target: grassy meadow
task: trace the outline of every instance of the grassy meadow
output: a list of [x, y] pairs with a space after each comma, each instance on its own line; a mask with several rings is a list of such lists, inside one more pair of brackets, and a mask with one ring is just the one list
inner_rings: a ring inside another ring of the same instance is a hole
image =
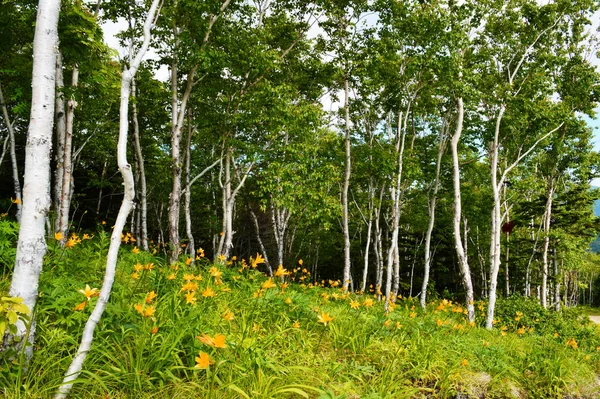
[[[280, 268], [273, 279], [266, 277], [260, 255], [247, 259], [234, 258], [209, 261], [200, 250], [195, 262], [182, 256], [180, 263], [168, 265], [163, 258], [138, 250], [125, 235], [111, 299], [96, 331], [93, 346], [70, 397], [79, 398], [317, 398], [321, 399], [442, 398], [600, 398], [600, 329], [572, 308], [559, 314], [540, 308], [534, 301], [516, 297], [500, 301], [494, 330], [483, 329], [485, 302], [476, 302], [477, 322], [469, 324], [462, 304], [433, 296], [424, 312], [416, 299], [399, 296], [387, 315], [372, 286], [367, 293], [342, 293], [339, 281], [319, 281], [315, 284], [299, 258], [293, 267]], [[41, 280], [39, 304], [36, 310], [37, 330], [34, 357], [25, 374], [17, 359], [4, 356], [0, 365], [0, 386], [6, 398], [51, 398], [78, 346], [84, 324], [92, 310], [101, 284], [109, 236], [104, 230], [93, 236], [72, 237], [71, 246], [64, 249], [51, 241]], [[7, 295], [11, 272], [5, 270], [0, 283], [0, 293]]]

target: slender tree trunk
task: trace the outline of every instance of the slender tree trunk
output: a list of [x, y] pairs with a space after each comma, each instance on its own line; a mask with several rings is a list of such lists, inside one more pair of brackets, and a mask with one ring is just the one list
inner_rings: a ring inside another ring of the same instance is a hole
[[364, 262], [364, 266], [361, 285], [360, 291], [364, 293], [366, 289], [369, 265], [369, 260], [370, 246], [372, 239], [373, 216], [374, 200], [374, 191], [373, 182], [371, 177], [369, 185], [369, 216], [367, 224], [367, 234], [365, 247]]
[[[392, 236], [387, 256], [387, 265], [386, 286], [385, 297], [386, 299], [384, 307], [387, 312], [390, 301], [395, 301], [397, 295], [399, 284], [399, 262], [398, 245], [399, 229], [400, 203], [402, 183], [403, 160], [406, 132], [406, 121], [403, 128], [403, 121], [407, 120], [410, 109], [410, 103], [406, 111], [406, 115], [405, 119], [401, 110], [398, 116], [398, 123], [396, 137], [395, 150], [397, 158], [397, 165], [396, 180], [392, 188]], [[391, 121], [389, 128], [391, 131]]]
[[124, 181], [124, 196], [111, 237], [107, 258], [106, 269], [103, 283], [98, 300], [84, 328], [80, 345], [65, 375], [63, 382], [55, 396], [56, 399], [63, 399], [67, 397], [72, 387], [74, 381], [79, 375], [92, 344], [94, 331], [105, 309], [109, 299], [115, 274], [121, 235], [129, 213], [132, 209], [135, 192], [133, 176], [130, 165], [127, 161], [127, 136], [129, 121], [128, 117], [131, 83], [142, 59], [147, 50], [150, 40], [150, 32], [158, 7], [159, 0], [153, 0], [144, 25], [144, 40], [140, 49], [129, 68], [124, 70], [122, 74], [121, 87], [119, 134], [117, 151], [118, 165]]
[[377, 268], [376, 269], [376, 280], [375, 289], [378, 300], [382, 300], [381, 299], [383, 284], [383, 270], [384, 266], [383, 253], [382, 232], [382, 228], [380, 227], [381, 211], [383, 203], [383, 196], [385, 189], [385, 183], [381, 188], [379, 196], [379, 201], [378, 205], [375, 209], [375, 243], [374, 247], [375, 251]]
[[347, 291], [350, 280], [351, 266], [351, 256], [348, 207], [348, 195], [351, 173], [351, 154], [350, 127], [349, 104], [349, 88], [348, 77], [346, 76], [344, 81], [345, 115], [345, 172], [342, 196], [343, 225], [344, 245], [344, 259], [343, 280], [342, 291]]
[[[67, 238], [69, 227], [69, 218], [71, 197], [72, 175], [73, 168], [72, 159], [72, 143], [73, 133], [74, 115], [77, 103], [72, 96], [67, 102], [66, 113], [65, 133], [63, 159], [63, 170], [62, 185], [60, 201], [60, 226], [59, 230], [63, 235], [61, 241], [61, 245], [65, 243]], [[72, 73], [72, 80], [71, 87], [76, 88], [78, 84], [79, 70], [77, 65], [74, 65]]]
[[462, 241], [461, 234], [462, 202], [461, 196], [460, 177], [460, 168], [458, 154], [458, 145], [462, 134], [464, 113], [463, 99], [460, 96], [457, 100], [457, 123], [455, 132], [451, 139], [451, 148], [453, 164], [454, 213], [453, 214], [453, 233], [458, 261], [465, 291], [467, 314], [469, 321], [474, 321], [475, 317], [474, 304], [474, 295], [470, 269], [465, 248], [467, 243]]
[[[56, 59], [56, 50], [58, 39], [57, 26], [61, 0], [39, 0], [33, 47], [32, 98], [30, 121], [26, 146], [22, 217], [19, 230], [14, 270], [9, 295], [22, 298], [25, 305], [33, 312], [37, 301], [39, 277], [42, 270], [43, 258], [46, 252], [45, 229], [45, 219], [51, 203], [50, 196], [50, 157], [52, 146], [52, 139], [55, 93]], [[16, 324], [17, 332], [9, 344], [16, 341], [23, 342], [27, 339], [33, 344], [35, 333], [35, 320], [31, 321], [30, 336], [26, 338], [27, 328], [19, 319]], [[28, 359], [32, 356], [33, 346], [28, 346], [26, 352]]]
[[102, 198], [103, 190], [102, 184], [106, 176], [108, 163], [108, 157], [106, 157], [104, 162], [100, 180], [100, 186], [97, 205], [96, 210], [96, 217], [98, 218], [99, 216]]
[[272, 268], [268, 259], [267, 253], [260, 235], [260, 230], [257, 216], [256, 215], [252, 209], [250, 209], [250, 213], [253, 220], [253, 222], [255, 229], [257, 240], [259, 244], [262, 253], [265, 260], [265, 264], [268, 270], [269, 276], [273, 278], [273, 273]]
[[15, 143], [15, 135], [13, 125], [10, 120], [1, 86], [0, 87], [0, 103], [2, 106], [3, 117], [8, 131], [10, 154], [12, 165], [12, 169], [13, 185], [15, 194], [17, 211], [16, 216], [19, 222], [21, 218], [22, 204], [22, 195], [16, 156]]
[[[560, 292], [561, 286], [560, 281], [560, 274], [558, 265], [557, 252], [555, 245], [553, 248], [553, 260], [554, 272], [555, 304], [555, 310], [560, 312], [561, 308], [561, 299]], [[592, 306], [591, 299], [591, 294], [592, 292], [590, 288], [590, 296], [589, 298], [590, 302], [589, 305]], [[590, 287], [592, 282], [590, 279]]]
[[194, 263], [196, 254], [195, 251], [195, 241], [192, 233], [191, 210], [191, 196], [190, 181], [191, 159], [191, 139], [194, 131], [191, 126], [191, 113], [189, 114], [188, 131], [185, 153], [185, 183], [186, 189], [184, 195], [184, 208], [186, 227], [186, 232], [188, 240], [188, 253], [193, 263]]
[[496, 119], [495, 134], [493, 142], [490, 145], [489, 153], [490, 160], [491, 182], [493, 198], [493, 203], [491, 216], [490, 253], [490, 274], [489, 297], [486, 322], [486, 328], [491, 329], [493, 326], [494, 314], [497, 292], [497, 278], [500, 266], [500, 257], [501, 253], [500, 248], [501, 210], [501, 204], [500, 193], [501, 187], [498, 183], [498, 172], [499, 142], [500, 124], [505, 111], [505, 106], [502, 105]]
[[144, 251], [148, 251], [148, 240], [147, 217], [147, 189], [145, 171], [145, 164], [142, 151], [140, 136], [136, 97], [137, 94], [135, 77], [132, 81], [132, 89], [131, 91], [133, 100], [132, 107], [133, 135], [134, 135], [135, 151], [138, 165], [140, 188], [139, 194], [140, 196], [140, 210], [139, 214], [140, 230], [140, 236], [141, 240], [140, 245]]
[[431, 259], [431, 239], [435, 221], [435, 214], [437, 198], [439, 187], [440, 174], [442, 158], [444, 152], [446, 140], [446, 135], [445, 131], [446, 127], [446, 122], [444, 122], [439, 135], [438, 152], [436, 166], [436, 173], [430, 199], [428, 204], [429, 222], [425, 238], [425, 249], [424, 274], [420, 298], [421, 308], [426, 309], [426, 298], [429, 279]]
[[542, 279], [541, 296], [540, 300], [543, 307], [546, 308], [548, 304], [547, 298], [548, 294], [548, 278], [549, 268], [548, 259], [550, 236], [550, 227], [551, 223], [554, 188], [553, 180], [551, 179], [549, 183], [548, 196], [545, 207], [544, 220], [544, 238], [542, 254]]

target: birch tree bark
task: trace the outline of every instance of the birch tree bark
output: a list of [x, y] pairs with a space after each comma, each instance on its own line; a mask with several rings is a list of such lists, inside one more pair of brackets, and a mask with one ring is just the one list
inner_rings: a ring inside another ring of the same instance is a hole
[[444, 120], [439, 136], [437, 160], [436, 163], [436, 172], [430, 198], [428, 205], [429, 221], [428, 228], [426, 232], [425, 241], [424, 277], [423, 278], [420, 300], [421, 308], [426, 309], [426, 302], [427, 290], [429, 279], [431, 259], [431, 239], [435, 221], [435, 214], [437, 198], [439, 188], [440, 174], [442, 158], [445, 149], [446, 137], [446, 131], [447, 122]]
[[134, 181], [131, 166], [127, 161], [127, 145], [129, 101], [132, 81], [147, 50], [151, 39], [151, 28], [159, 12], [158, 7], [160, 0], [153, 0], [145, 20], [143, 29], [144, 33], [144, 39], [139, 50], [128, 68], [123, 70], [121, 84], [119, 134], [117, 152], [118, 165], [124, 181], [124, 197], [111, 236], [107, 259], [105, 275], [98, 300], [84, 328], [80, 345], [68, 369], [55, 397], [57, 399], [63, 399], [67, 397], [73, 385], [73, 381], [78, 377], [92, 345], [94, 331], [107, 305], [115, 276], [118, 253], [121, 241], [120, 237], [129, 214], [132, 208], [135, 195]]
[[[387, 256], [387, 265], [385, 300], [384, 308], [387, 312], [390, 300], [395, 300], [398, 291], [399, 279], [399, 265], [398, 246], [400, 206], [402, 183], [403, 161], [406, 133], [405, 125], [410, 111], [410, 102], [406, 111], [406, 117], [403, 118], [404, 114], [401, 110], [398, 116], [398, 123], [396, 137], [395, 150], [397, 157], [397, 170], [394, 184], [391, 188], [393, 205], [392, 206], [392, 235], [390, 245]], [[392, 279], [395, 279], [394, 284], [394, 289], [392, 292]], [[391, 129], [391, 122], [389, 122], [389, 129]]]
[[22, 196], [16, 156], [15, 143], [15, 135], [13, 123], [11, 123], [1, 87], [0, 85], [0, 103], [2, 107], [3, 116], [8, 132], [9, 144], [12, 167], [13, 186], [15, 194], [17, 213], [16, 212], [17, 221], [20, 221], [22, 208]]
[[349, 88], [348, 77], [346, 76], [344, 80], [345, 118], [345, 171], [342, 195], [342, 210], [344, 245], [344, 258], [343, 281], [342, 288], [344, 292], [348, 291], [348, 287], [350, 282], [351, 262], [349, 222], [348, 205], [348, 195], [351, 173], [351, 153], [350, 130], [349, 101]]
[[460, 96], [457, 100], [457, 116], [456, 129], [451, 139], [451, 148], [453, 163], [453, 178], [454, 200], [453, 227], [453, 232], [457, 257], [465, 291], [467, 314], [469, 321], [474, 321], [475, 317], [474, 304], [474, 295], [470, 269], [465, 247], [467, 243], [462, 241], [461, 234], [462, 202], [461, 196], [460, 177], [460, 168], [458, 154], [458, 144], [462, 134], [464, 114], [464, 107], [463, 100]]
[[542, 278], [540, 304], [546, 309], [548, 305], [548, 281], [549, 265], [548, 258], [550, 238], [550, 228], [551, 222], [554, 191], [554, 183], [551, 177], [547, 193], [548, 198], [545, 205], [544, 220], [544, 238], [542, 254]]
[[62, 54], [58, 51], [56, 59], [56, 75], [55, 118], [56, 146], [54, 156], [56, 166], [54, 172], [54, 182], [53, 191], [54, 199], [53, 208], [55, 213], [54, 230], [56, 232], [60, 231], [61, 220], [60, 216], [62, 187], [63, 187], [62, 181], [64, 173], [64, 150], [66, 130], [65, 117], [65, 103], [63, 97], [64, 82], [63, 71]]
[[[52, 147], [52, 139], [55, 93], [55, 68], [58, 37], [57, 28], [60, 5], [60, 0], [39, 0], [33, 47], [32, 98], [30, 121], [26, 147], [22, 213], [13, 275], [9, 295], [23, 298], [23, 302], [33, 313], [38, 295], [39, 276], [42, 270], [43, 258], [46, 252], [45, 231], [45, 219], [50, 206], [50, 155]], [[27, 330], [25, 324], [19, 320], [16, 325], [17, 333], [10, 344], [15, 341], [23, 342], [27, 338], [32, 344], [35, 336], [35, 320], [32, 320], [29, 337], [25, 337]], [[33, 346], [26, 348], [27, 357], [31, 357]]]

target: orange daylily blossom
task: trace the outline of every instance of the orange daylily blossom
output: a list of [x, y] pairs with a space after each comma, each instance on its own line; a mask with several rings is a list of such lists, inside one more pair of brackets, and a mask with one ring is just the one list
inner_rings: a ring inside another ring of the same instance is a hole
[[323, 324], [325, 326], [335, 318], [333, 317], [332, 317], [327, 313], [323, 312], [319, 315], [318, 316], [318, 322]]
[[174, 280], [176, 277], [177, 276], [173, 273], [170, 273], [167, 277], [168, 280]]
[[87, 303], [87, 301], [85, 301], [77, 305], [74, 309], [74, 311], [82, 311], [85, 307]]
[[12, 196], [11, 198], [11, 202], [18, 205], [21, 204], [21, 200], [18, 198], [12, 199]]
[[360, 307], [360, 303], [357, 301], [354, 300], [350, 302], [350, 307], [353, 309], [358, 309]]
[[140, 252], [139, 248], [135, 246], [132, 250], [132, 253], [137, 254]]
[[188, 257], [185, 262], [185, 263], [187, 266], [191, 265], [192, 261], [192, 258]]
[[261, 287], [262, 289], [266, 289], [271, 288], [276, 286], [276, 285], [272, 280], [270, 277], [269, 279], [262, 283]]
[[157, 295], [153, 290], [146, 295], [145, 300], [146, 304], [150, 304], [157, 296]]
[[83, 294], [87, 299], [89, 301], [92, 297], [97, 296], [100, 294], [97, 288], [90, 288], [90, 286], [86, 284], [86, 285], [85, 289], [79, 290], [77, 291]]
[[142, 304], [140, 304], [138, 303], [134, 305], [134, 309], [139, 313], [142, 315], [144, 314], [144, 309]]
[[300, 323], [299, 321], [295, 321], [292, 326], [294, 328], [298, 328], [300, 327]]
[[232, 321], [234, 318], [234, 313], [229, 310], [227, 310], [223, 315], [223, 319], [228, 321]]
[[204, 344], [205, 344], [212, 347], [219, 348], [226, 348], [227, 346], [225, 342], [226, 340], [225, 336], [221, 334], [218, 334], [213, 338], [208, 335], [203, 333], [202, 337], [198, 336], [197, 337], [198, 340]]
[[205, 297], [215, 297], [216, 295], [216, 293], [209, 287], [202, 292], [202, 296]]
[[252, 268], [256, 268], [259, 264], [263, 264], [265, 263], [265, 259], [260, 255], [262, 254], [257, 253], [256, 257], [252, 260]]
[[198, 369], [207, 369], [210, 365], [214, 363], [215, 362], [211, 359], [210, 359], [209, 355], [201, 351], [200, 350], [199, 355], [199, 356], [195, 358], [196, 363], [195, 368]]
[[157, 333], [159, 328], [157, 327], [159, 326], [154, 326], [150, 331], [151, 334], [153, 335]]
[[156, 308], [153, 306], [149, 306], [145, 308], [143, 314], [144, 317], [152, 317], [155, 313], [156, 312]]
[[57, 232], [54, 234], [55, 240], [59, 240], [59, 241], [63, 239], [63, 234], [61, 232]]
[[194, 305], [196, 303], [197, 299], [195, 296], [195, 292], [192, 291], [185, 294], [186, 303]]

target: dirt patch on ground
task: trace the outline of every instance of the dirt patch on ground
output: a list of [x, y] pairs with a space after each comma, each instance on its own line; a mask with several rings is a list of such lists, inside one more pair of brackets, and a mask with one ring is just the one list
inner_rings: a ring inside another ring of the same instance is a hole
[[589, 316], [590, 320], [591, 320], [595, 323], [600, 325], [600, 316]]

